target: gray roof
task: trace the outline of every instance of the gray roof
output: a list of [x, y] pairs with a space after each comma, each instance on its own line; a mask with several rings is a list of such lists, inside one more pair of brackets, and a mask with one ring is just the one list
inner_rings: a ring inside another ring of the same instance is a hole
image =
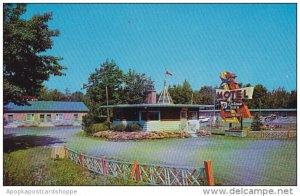
[[101, 106], [101, 108], [137, 108], [152, 107], [159, 108], [157, 107], [164, 108], [180, 108], [184, 107], [189, 108], [212, 108], [215, 106], [211, 105], [206, 105], [188, 104], [120, 104], [118, 105], [113, 105]]
[[[252, 112], [257, 112], [261, 111], [262, 112], [295, 112], [298, 110], [295, 108], [279, 108], [277, 109], [248, 109]], [[215, 110], [200, 110], [202, 113], [202, 111], [205, 112], [212, 112]], [[218, 112], [221, 110], [216, 110], [214, 111]]]
[[69, 112], [67, 111], [74, 112], [88, 112], [88, 109], [83, 102], [75, 102], [55, 101], [28, 101], [30, 105], [19, 106], [12, 103], [7, 104], [4, 108], [4, 112], [16, 112], [29, 111], [33, 112], [35, 111], [62, 112]]

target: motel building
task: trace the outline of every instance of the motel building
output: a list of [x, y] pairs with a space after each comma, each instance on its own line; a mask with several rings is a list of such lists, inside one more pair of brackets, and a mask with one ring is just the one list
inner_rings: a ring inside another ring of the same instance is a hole
[[[258, 115], [262, 117], [266, 117], [272, 115], [276, 115], [277, 117], [284, 118], [296, 118], [297, 116], [297, 109], [295, 108], [279, 108], [277, 109], [249, 109], [251, 113], [252, 116]], [[220, 116], [220, 110], [201, 110], [199, 111], [201, 115], [202, 116], [211, 117], [214, 113], [216, 116]]]
[[88, 113], [88, 109], [83, 102], [75, 102], [53, 101], [28, 101], [29, 105], [19, 106], [12, 103], [7, 104], [4, 108], [4, 127], [15, 127], [38, 126], [64, 126], [69, 125], [80, 126], [82, 121], [82, 117]]
[[[220, 114], [220, 110], [214, 109], [214, 105], [181, 104], [174, 104], [166, 86], [165, 85], [157, 101], [156, 100], [156, 91], [154, 90], [148, 92], [147, 102], [143, 104], [123, 104], [102, 106], [102, 108], [107, 108], [112, 111], [113, 115], [112, 124], [113, 127], [119, 124], [124, 124], [125, 126], [129, 123], [139, 123], [144, 131], [185, 131], [193, 133], [205, 126], [212, 125], [217, 121], [222, 122]], [[257, 114], [262, 117], [262, 120], [271, 116], [276, 116], [276, 118], [280, 118], [282, 122], [296, 122], [297, 109], [284, 109], [250, 109], [252, 117], [247, 120], [248, 124], [252, 122], [253, 117]], [[239, 91], [239, 90], [234, 93], [220, 94], [217, 96], [224, 96], [227, 98], [246, 97], [248, 92]]]
[[183, 104], [174, 104], [171, 97], [168, 92], [167, 86], [165, 84], [157, 102], [156, 99], [156, 91], [154, 90], [148, 92], [147, 103], [141, 104], [126, 104], [114, 105], [102, 106], [102, 108], [107, 108], [113, 111], [113, 121], [112, 125], [115, 126], [119, 124], [137, 123], [141, 125], [144, 131], [182, 131], [195, 132], [199, 129], [200, 125], [199, 116], [199, 110], [213, 109], [215, 107], [212, 105], [205, 105]]

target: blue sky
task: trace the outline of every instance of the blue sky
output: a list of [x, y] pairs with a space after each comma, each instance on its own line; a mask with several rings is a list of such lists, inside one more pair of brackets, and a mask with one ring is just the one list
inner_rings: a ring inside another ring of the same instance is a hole
[[53, 20], [49, 22], [50, 29], [60, 29], [61, 36], [54, 39], [54, 47], [46, 53], [65, 58], [61, 63], [68, 68], [64, 77], [52, 77], [44, 84], [49, 88], [56, 88], [62, 91], [67, 88], [73, 92], [80, 89], [83, 84], [87, 82], [89, 75], [107, 59], [114, 59], [122, 70], [127, 72], [130, 68], [149, 76], [154, 80], [156, 88], [159, 92], [162, 88], [165, 68], [174, 75], [167, 78], [170, 85], [181, 83], [187, 78], [195, 91], [205, 85], [215, 86], [220, 84], [219, 73], [223, 71], [232, 71], [238, 76], [237, 81], [254, 85], [261, 83], [270, 90], [281, 86], [290, 91], [296, 89], [296, 4], [290, 4], [29, 4], [26, 17], [53, 11]]

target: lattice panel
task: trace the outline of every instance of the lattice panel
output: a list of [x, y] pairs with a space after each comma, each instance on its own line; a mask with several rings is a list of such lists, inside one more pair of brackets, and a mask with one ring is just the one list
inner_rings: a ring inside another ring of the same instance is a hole
[[131, 163], [118, 161], [110, 160], [105, 160], [106, 168], [107, 172], [107, 176], [108, 175], [116, 177], [125, 178], [129, 178], [130, 175], [132, 171], [132, 168], [133, 164]]
[[289, 136], [288, 135], [287, 131], [265, 131], [264, 133], [264, 137], [267, 139], [285, 139]]
[[76, 152], [69, 149], [67, 149], [67, 157], [71, 160], [78, 164], [80, 164], [80, 162], [79, 153]]
[[[249, 137], [253, 138], [266, 139], [288, 139], [288, 131], [252, 131], [250, 132], [249, 133]], [[290, 135], [289, 138], [296, 138], [297, 135], [296, 131], [290, 131]]]
[[95, 157], [87, 156], [83, 155], [82, 158], [82, 166], [89, 170], [102, 175], [104, 174], [103, 166], [101, 160], [101, 159]]
[[205, 173], [204, 168], [190, 169], [181, 168], [169, 167], [151, 166], [145, 165], [139, 165], [139, 167], [141, 175], [141, 181], [148, 184], [155, 185], [205, 185]]
[[261, 138], [262, 137], [262, 133], [257, 131], [251, 131], [250, 133], [249, 131], [249, 136], [253, 138]]
[[139, 172], [138, 173], [133, 163], [128, 162], [124, 161], [111, 160], [78, 153], [67, 148], [67, 157], [71, 160], [85, 168], [91, 171], [102, 175], [106, 175], [115, 177], [120, 178], [130, 179], [132, 173], [134, 173], [133, 181], [138, 181], [137, 176], [138, 174], [141, 182], [152, 185], [205, 185], [206, 181], [205, 168], [186, 168], [171, 166], [150, 165], [142, 164], [137, 166]]

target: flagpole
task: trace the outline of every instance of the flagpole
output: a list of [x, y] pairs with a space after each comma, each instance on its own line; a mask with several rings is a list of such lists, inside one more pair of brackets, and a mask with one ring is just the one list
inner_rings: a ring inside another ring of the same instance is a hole
[[[165, 72], [164, 76], [165, 74], [164, 81], [164, 90], [163, 91], [166, 91], [166, 79], [167, 71], [165, 67]], [[164, 100], [163, 98], [163, 102], [164, 104]], [[165, 92], [163, 93], [166, 94]]]

